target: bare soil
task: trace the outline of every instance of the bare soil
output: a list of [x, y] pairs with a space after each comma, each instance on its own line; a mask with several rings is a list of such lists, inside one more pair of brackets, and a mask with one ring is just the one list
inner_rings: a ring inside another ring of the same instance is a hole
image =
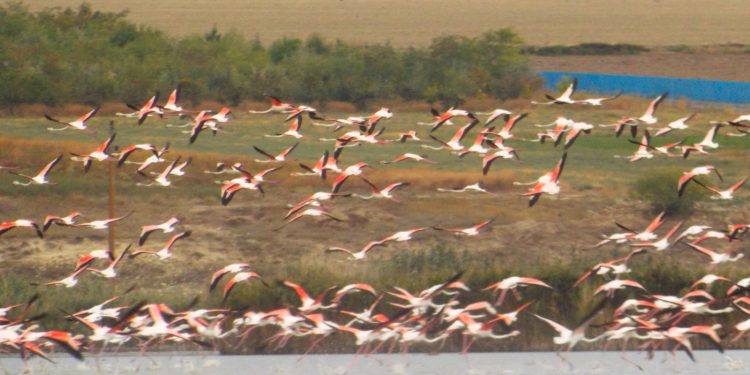
[[702, 51], [694, 52], [676, 52], [663, 49], [658, 49], [653, 51], [634, 55], [573, 56], [530, 56], [531, 66], [538, 71], [550, 70], [555, 71], [585, 72], [615, 74], [639, 75], [741, 81], [750, 81], [750, 70], [746, 68], [750, 54], [742, 53]]

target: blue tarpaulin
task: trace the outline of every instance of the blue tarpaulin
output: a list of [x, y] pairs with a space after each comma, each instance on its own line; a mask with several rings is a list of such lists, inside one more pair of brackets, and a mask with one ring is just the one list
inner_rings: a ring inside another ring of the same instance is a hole
[[742, 104], [750, 103], [750, 82], [713, 80], [644, 76], [609, 74], [569, 72], [549, 71], [543, 71], [538, 73], [544, 80], [546, 89], [557, 90], [559, 82], [565, 77], [576, 77], [578, 81], [578, 90], [588, 92], [604, 94], [613, 94], [621, 91], [628, 95], [639, 95], [647, 97], [657, 96], [668, 90], [671, 99], [677, 99], [681, 98], [691, 100]]

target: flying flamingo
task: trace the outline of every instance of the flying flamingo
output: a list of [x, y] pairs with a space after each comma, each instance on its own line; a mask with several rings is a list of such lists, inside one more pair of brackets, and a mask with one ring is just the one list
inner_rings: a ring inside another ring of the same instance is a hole
[[559, 104], [573, 104], [577, 102], [571, 98], [577, 87], [577, 79], [573, 78], [571, 82], [566, 89], [560, 96], [556, 98], [548, 94], [545, 94], [546, 99], [547, 98], [551, 100], [548, 102], [541, 102], [531, 101], [532, 104], [542, 105]]
[[281, 162], [285, 161], [287, 156], [300, 144], [295, 142], [295, 144], [287, 148], [277, 155], [275, 156], [268, 153], [264, 151], [256, 146], [252, 147], [257, 151], [268, 158], [265, 160], [260, 160], [256, 159], [255, 162], [263, 163], [274, 162]]
[[14, 171], [7, 171], [10, 173], [28, 179], [28, 183], [23, 183], [19, 181], [13, 181], [14, 185], [28, 186], [34, 184], [39, 185], [54, 184], [47, 180], [47, 176], [52, 168], [63, 158], [61, 154], [54, 159], [43, 167], [36, 176], [30, 176], [18, 173]]
[[716, 168], [712, 165], [706, 165], [702, 166], [696, 167], [691, 170], [687, 172], [683, 172], [683, 174], [678, 181], [677, 189], [678, 191], [678, 196], [681, 196], [683, 194], [688, 182], [692, 181], [696, 176], [703, 175], [707, 175], [713, 172], [723, 181], [723, 178]]
[[465, 110], [457, 109], [451, 107], [446, 111], [438, 116], [434, 123], [432, 125], [431, 132], [433, 132], [439, 128], [449, 120], [456, 116], [463, 116], [467, 117], [473, 121], [471, 122], [478, 121], [478, 120], [473, 113]]
[[152, 225], [147, 225], [143, 226], [138, 240], [138, 246], [142, 246], [146, 241], [149, 236], [154, 232], [158, 230], [162, 231], [162, 233], [171, 233], [176, 229], [175, 226], [180, 223], [180, 219], [176, 217], [172, 217], [164, 222], [160, 224]]
[[372, 194], [368, 196], [354, 194], [352, 195], [367, 200], [377, 198], [392, 199], [398, 202], [391, 193], [397, 189], [405, 187], [410, 184], [407, 182], [398, 182], [390, 184], [385, 187], [381, 189], [376, 186], [366, 178], [360, 176], [371, 188]]
[[390, 161], [381, 161], [382, 164], [387, 164], [396, 163], [408, 160], [413, 160], [419, 162], [424, 162], [430, 164], [436, 164], [437, 162], [433, 160], [429, 159], [425, 156], [412, 153], [405, 153]]
[[696, 179], [692, 180], [701, 186], [712, 192], [716, 194], [710, 198], [714, 199], [729, 200], [733, 199], [734, 192], [744, 185], [750, 177], [745, 177], [736, 183], [725, 190], [720, 190], [716, 188], [708, 186], [701, 182]]
[[452, 232], [458, 235], [475, 236], [479, 234], [481, 230], [493, 222], [497, 217], [492, 217], [494, 218], [479, 223], [473, 226], [466, 228], [444, 228], [435, 226], [431, 227], [436, 230]]
[[552, 171], [548, 173], [549, 177], [544, 181], [543, 179], [546, 175], [539, 178], [536, 184], [525, 193], [524, 196], [530, 196], [529, 207], [533, 206], [543, 193], [554, 195], [558, 194], [560, 190], [560, 187], [558, 182], [562, 172], [567, 156], [567, 152], [565, 152], [556, 166]]
[[278, 113], [289, 113], [295, 110], [295, 106], [289, 103], [283, 102], [277, 97], [270, 95], [266, 95], [266, 98], [271, 102], [271, 106], [266, 110], [262, 111], [250, 110], [249, 113], [255, 114]]
[[64, 217], [53, 215], [47, 215], [43, 223], [42, 230], [44, 232], [46, 232], [52, 224], [56, 224], [62, 226], [71, 226], [75, 224], [77, 219], [83, 215], [79, 212], [75, 211]]
[[531, 277], [527, 277], [511, 276], [490, 285], [481, 290], [485, 291], [489, 290], [500, 291], [500, 295], [496, 301], [494, 306], [500, 306], [504, 300], [508, 291], [511, 290], [515, 293], [517, 293], [516, 289], [523, 286], [534, 285], [543, 287], [553, 289], [551, 286], [539, 279]]
[[718, 252], [692, 243], [685, 243], [693, 249], [704, 255], [709, 257], [711, 260], [710, 264], [718, 264], [726, 262], [735, 262], [740, 259], [744, 257], [744, 253], [738, 253], [733, 256], [731, 254]]
[[75, 120], [70, 122], [61, 121], [52, 117], [45, 113], [45, 118], [51, 121], [65, 125], [64, 127], [60, 128], [48, 128], [48, 130], [53, 131], [59, 131], [69, 129], [79, 130], [86, 131], [91, 131], [91, 129], [86, 126], [85, 122], [87, 121], [97, 113], [100, 107], [96, 107], [87, 113], [81, 116]]
[[351, 250], [339, 247], [331, 247], [326, 249], [326, 253], [337, 252], [343, 252], [348, 254], [351, 256], [350, 260], [364, 260], [366, 257], [368, 252], [379, 246], [384, 246], [385, 243], [388, 242], [388, 238], [383, 240], [373, 241], [368, 242], [360, 251], [356, 252], [351, 251]]
[[142, 254], [148, 254], [153, 255], [162, 260], [169, 258], [173, 255], [171, 249], [175, 242], [191, 235], [191, 231], [188, 230], [177, 234], [173, 235], [160, 250], [155, 251], [143, 250], [138, 250], [133, 252], [130, 256], [131, 258], [136, 257]]
[[92, 161], [95, 160], [101, 162], [106, 160], [110, 160], [112, 156], [106, 152], [108, 148], [109, 148], [113, 141], [116, 135], [114, 132], [110, 137], [97, 147], [97, 149], [87, 155], [82, 155], [71, 153], [72, 157], [70, 158], [74, 161], [78, 161], [83, 162], [84, 168], [85, 173], [89, 171]]
[[8, 221], [0, 223], [0, 235], [1, 235], [15, 228], [20, 227], [27, 227], [34, 228], [38, 237], [43, 239], [43, 233], [40, 229], [38, 225], [35, 221], [23, 219], [19, 219], [12, 221]]
[[269, 286], [261, 277], [258, 273], [249, 271], [240, 271], [235, 274], [225, 285], [223, 291], [223, 295], [222, 300], [224, 304], [228, 298], [230, 293], [238, 283], [256, 278], [260, 280], [265, 286]]

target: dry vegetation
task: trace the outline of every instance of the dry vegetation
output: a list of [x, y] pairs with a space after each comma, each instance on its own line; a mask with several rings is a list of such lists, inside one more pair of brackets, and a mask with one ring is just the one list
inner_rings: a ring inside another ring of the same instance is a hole
[[[532, 0], [475, 0], [458, 2], [447, 0], [380, 1], [360, 0], [329, 1], [323, 0], [265, 0], [261, 1], [223, 0], [208, 2], [193, 0], [165, 0], [157, 2], [141, 0], [122, 2], [90, 0], [95, 9], [106, 11], [130, 10], [129, 17], [135, 22], [158, 28], [174, 35], [185, 35], [207, 32], [214, 24], [222, 31], [236, 30], [249, 37], [255, 37], [267, 43], [284, 36], [304, 38], [315, 32], [327, 38], [359, 43], [380, 43], [388, 41], [395, 46], [426, 45], [436, 36], [445, 35], [476, 36], [488, 30], [511, 27], [530, 44], [538, 45], [559, 44], [574, 44], [585, 42], [631, 43], [650, 46], [683, 44], [692, 45], [726, 43], [750, 43], [749, 8], [744, 0], [708, 0], [692, 1], [688, 7], [682, 0], [617, 0], [595, 1], [580, 0], [564, 1]], [[33, 10], [54, 6], [78, 6], [81, 0], [26, 0]]]

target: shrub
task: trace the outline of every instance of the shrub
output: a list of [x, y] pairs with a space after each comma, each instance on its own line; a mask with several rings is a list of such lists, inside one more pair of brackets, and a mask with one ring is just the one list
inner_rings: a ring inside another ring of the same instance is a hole
[[549, 56], [572, 55], [633, 55], [649, 51], [648, 48], [638, 45], [623, 43], [614, 44], [600, 43], [584, 43], [572, 46], [557, 45], [538, 47], [528, 46], [523, 49], [523, 53], [534, 55]]
[[666, 211], [667, 215], [686, 216], [692, 213], [695, 203], [705, 198], [706, 194], [704, 189], [698, 189], [688, 186], [681, 197], [678, 196], [677, 187], [677, 183], [682, 174], [679, 170], [657, 170], [646, 172], [633, 183], [631, 197], [641, 200], [650, 204], [654, 212]]
[[138, 106], [156, 91], [168, 92], [182, 82], [182, 99], [193, 103], [215, 100], [234, 105], [246, 99], [262, 99], [265, 94], [273, 94], [296, 101], [346, 101], [363, 108], [370, 101], [395, 99], [441, 101], [449, 105], [459, 104], [471, 96], [486, 96], [503, 99], [517, 97], [530, 91], [538, 82], [520, 51], [521, 39], [510, 28], [491, 31], [475, 38], [452, 36], [437, 37], [428, 48], [395, 49], [388, 44], [356, 46], [337, 41], [328, 42], [316, 34], [304, 41], [294, 38], [280, 38], [266, 48], [256, 40], [248, 40], [236, 32], [222, 33], [214, 26], [203, 35], [194, 35], [173, 39], [154, 29], [135, 25], [125, 19], [126, 13], [98, 12], [85, 4], [76, 9], [49, 8], [35, 13], [17, 2], [0, 6], [0, 60], [4, 69], [0, 69], [0, 105], [12, 111], [19, 104], [38, 104], [54, 105], [78, 102], [96, 105], [104, 101], [124, 101]]

